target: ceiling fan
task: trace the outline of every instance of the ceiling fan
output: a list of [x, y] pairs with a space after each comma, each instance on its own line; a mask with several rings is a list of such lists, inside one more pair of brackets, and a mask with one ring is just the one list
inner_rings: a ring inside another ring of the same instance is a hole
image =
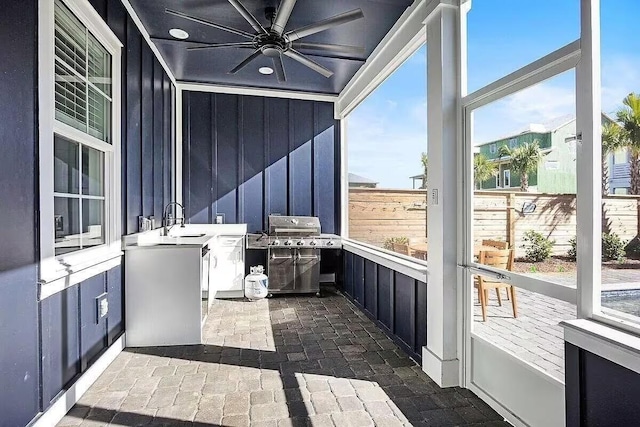
[[286, 75], [282, 55], [286, 56], [328, 78], [334, 75], [332, 71], [302, 54], [296, 49], [305, 49], [331, 53], [342, 53], [359, 54], [364, 53], [364, 48], [355, 46], [305, 42], [300, 39], [344, 24], [358, 20], [364, 17], [362, 9], [355, 9], [312, 24], [284, 32], [297, 0], [282, 0], [278, 8], [272, 7], [265, 7], [265, 16], [272, 23], [267, 29], [237, 0], [227, 0], [255, 30], [255, 34], [216, 23], [206, 19], [170, 9], [165, 9], [166, 13], [235, 34], [251, 40], [250, 41], [226, 43], [215, 43], [186, 48], [190, 50], [197, 50], [236, 47], [235, 48], [253, 49], [253, 53], [228, 72], [235, 74], [261, 55], [271, 58], [276, 75], [279, 82], [286, 82]]

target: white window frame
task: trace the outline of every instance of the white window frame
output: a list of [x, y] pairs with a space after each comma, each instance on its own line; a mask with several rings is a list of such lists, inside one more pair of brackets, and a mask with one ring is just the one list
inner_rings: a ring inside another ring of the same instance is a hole
[[497, 143], [492, 143], [489, 148], [490, 153], [493, 154], [497, 153]]
[[[121, 133], [122, 86], [121, 77], [122, 62], [121, 57], [123, 45], [87, 0], [60, 0], [96, 38], [111, 56], [112, 91], [111, 100], [111, 140], [110, 144], [55, 119], [55, 93], [54, 0], [39, 0], [39, 45], [38, 49], [39, 55], [39, 168], [40, 210], [39, 214], [40, 238], [40, 267], [41, 298], [107, 270], [120, 263], [121, 249]], [[54, 208], [54, 134], [99, 150], [104, 153], [104, 191], [105, 201], [104, 224], [105, 244], [57, 256], [55, 252]]]
[[512, 138], [510, 139], [509, 140], [509, 148], [511, 149], [516, 147], [518, 142], [517, 138]]
[[[575, 68], [580, 58], [580, 41], [577, 40], [490, 84], [462, 98], [462, 104], [465, 127], [464, 158], [464, 182], [472, 183], [473, 146], [474, 146], [472, 127], [474, 110], [547, 80]], [[557, 299], [576, 304], [576, 286], [569, 286], [511, 272], [505, 277], [504, 272], [494, 268], [481, 265], [474, 260], [473, 247], [473, 188], [469, 185], [465, 185], [461, 196], [463, 204], [464, 220], [464, 242], [462, 250], [463, 265], [470, 274], [501, 275], [501, 280], [514, 286]], [[468, 293], [467, 300], [471, 301], [470, 287], [465, 287]], [[502, 170], [502, 179], [505, 172], [511, 169]], [[507, 188], [503, 183], [503, 188]]]
[[503, 187], [506, 188], [511, 188], [511, 180], [510, 169], [504, 169], [503, 172]]

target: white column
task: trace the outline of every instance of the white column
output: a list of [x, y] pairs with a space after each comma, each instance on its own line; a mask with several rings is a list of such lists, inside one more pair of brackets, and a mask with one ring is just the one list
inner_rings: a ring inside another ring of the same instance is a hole
[[427, 345], [423, 350], [423, 369], [440, 387], [459, 386], [459, 335], [462, 322], [458, 320], [457, 249], [459, 235], [462, 231], [458, 229], [458, 212], [460, 208], [457, 196], [458, 183], [460, 178], [457, 168], [459, 158], [462, 154], [462, 122], [460, 102], [465, 80], [462, 68], [465, 41], [461, 36], [460, 13], [464, 13], [465, 7], [461, 8], [444, 3], [427, 20], [427, 100], [428, 156], [429, 160], [428, 177], [428, 238], [429, 244], [427, 298]]
[[600, 237], [602, 230], [601, 205], [601, 94], [600, 47], [600, 0], [581, 0], [581, 58], [576, 70], [577, 137], [577, 266], [578, 318], [588, 318], [600, 309], [601, 253]]

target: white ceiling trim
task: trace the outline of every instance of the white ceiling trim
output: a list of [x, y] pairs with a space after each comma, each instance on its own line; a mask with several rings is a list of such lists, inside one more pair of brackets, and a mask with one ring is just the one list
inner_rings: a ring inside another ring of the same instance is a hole
[[229, 86], [212, 84], [198, 83], [193, 83], [178, 81], [176, 84], [177, 88], [183, 91], [190, 91], [242, 95], [281, 98], [289, 99], [308, 100], [335, 103], [339, 99], [337, 95], [322, 94], [309, 92], [303, 92], [287, 90], [282, 90], [266, 88], [258, 88], [235, 86]]
[[142, 22], [129, 1], [130, 0], [121, 0], [125, 8], [132, 19], [145, 40], [161, 65], [175, 86], [177, 83], [176, 79], [172, 72], [167, 63], [156, 46], [152, 41], [149, 34], [145, 28]]
[[425, 24], [429, 17], [440, 7], [458, 7], [452, 4], [453, 0], [415, 0], [413, 4], [405, 11], [362, 66], [339, 95], [335, 111], [336, 118], [343, 118], [352, 111], [372, 92], [381, 84], [397, 69], [418, 49], [426, 42], [426, 29]]

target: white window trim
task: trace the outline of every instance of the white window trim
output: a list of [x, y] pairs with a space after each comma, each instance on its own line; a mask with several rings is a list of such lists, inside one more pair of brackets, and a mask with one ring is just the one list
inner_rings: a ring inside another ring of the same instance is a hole
[[[511, 188], [511, 180], [510, 169], [504, 169], [503, 172], [503, 187], [506, 188]], [[508, 182], [508, 186], [504, 184]], [[508, 180], [507, 178], [508, 175]]]
[[[40, 244], [40, 278], [42, 298], [113, 267], [115, 259], [121, 257], [121, 110], [122, 106], [121, 55], [123, 45], [87, 0], [61, 0], [112, 56], [112, 86], [111, 145], [55, 120], [55, 95], [54, 0], [39, 0], [38, 34], [39, 114], [39, 170], [40, 208], [39, 212]], [[105, 152], [105, 244], [56, 257], [54, 245], [55, 239], [54, 222], [54, 133], [66, 137]], [[82, 136], [77, 138], [79, 132]]]

